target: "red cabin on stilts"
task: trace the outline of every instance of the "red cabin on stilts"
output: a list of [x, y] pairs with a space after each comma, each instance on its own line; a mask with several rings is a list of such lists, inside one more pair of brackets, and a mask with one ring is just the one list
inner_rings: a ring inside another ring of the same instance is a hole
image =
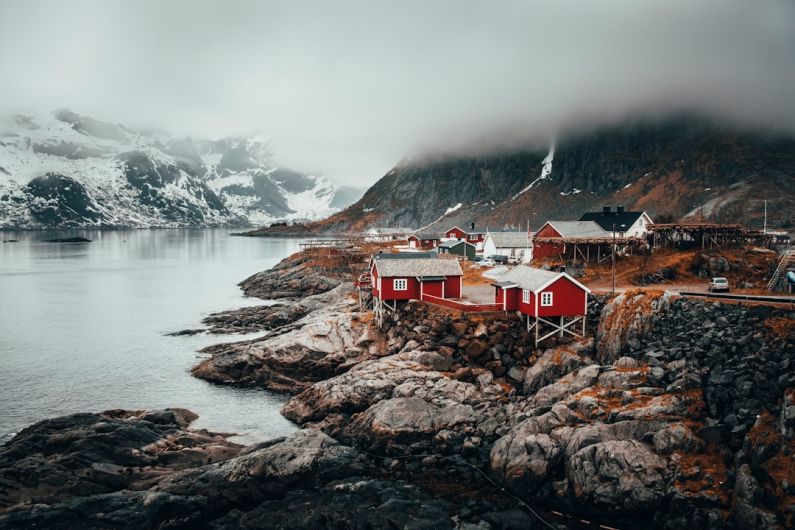
[[[557, 333], [561, 338], [565, 332], [578, 337], [584, 337], [589, 289], [585, 286], [564, 272], [556, 272], [520, 265], [508, 272], [497, 282], [492, 284], [495, 288], [495, 303], [502, 304], [505, 311], [518, 311], [527, 317], [528, 332], [535, 330], [535, 344]], [[552, 328], [551, 332], [541, 335], [540, 328], [542, 324]], [[574, 325], [581, 322], [581, 333], [576, 333]]]

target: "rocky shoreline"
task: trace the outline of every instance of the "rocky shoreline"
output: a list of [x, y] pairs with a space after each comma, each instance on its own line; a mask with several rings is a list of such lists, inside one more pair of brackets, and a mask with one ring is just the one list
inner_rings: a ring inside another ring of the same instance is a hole
[[0, 449], [0, 527], [167, 528], [341, 528], [547, 528], [517, 498], [537, 508], [553, 529], [575, 527], [732, 529], [794, 527], [795, 511], [795, 314], [784, 310], [673, 298], [660, 291], [627, 292], [613, 299], [598, 296], [591, 301], [589, 340], [561, 340], [535, 352], [520, 319], [513, 315], [467, 316], [410, 302], [380, 328], [355, 303], [349, 275], [296, 255], [240, 284], [245, 293], [278, 303], [214, 315], [206, 323], [214, 333], [268, 330], [266, 337], [207, 348], [193, 375], [218, 384], [266, 388], [292, 394], [281, 413], [302, 428], [290, 437], [248, 447], [232, 444], [227, 436], [189, 429], [191, 413], [181, 410], [84, 414], [44, 421], [26, 429]]

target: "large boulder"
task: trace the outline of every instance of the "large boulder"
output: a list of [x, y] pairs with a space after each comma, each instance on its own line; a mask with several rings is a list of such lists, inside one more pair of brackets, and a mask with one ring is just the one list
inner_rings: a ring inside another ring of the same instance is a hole
[[525, 394], [530, 395], [538, 389], [555, 381], [565, 375], [587, 364], [594, 364], [586, 354], [587, 345], [577, 345], [573, 347], [569, 345], [563, 345], [546, 351], [532, 364], [525, 374], [523, 387]]
[[596, 508], [609, 512], [637, 512], [656, 509], [665, 496], [667, 483], [670, 478], [666, 460], [652, 452], [646, 444], [632, 440], [620, 440], [603, 442], [587, 446], [575, 453], [568, 462], [567, 475], [572, 493], [580, 505], [593, 504]]
[[600, 362], [607, 363], [617, 359], [622, 353], [640, 350], [645, 339], [649, 336], [659, 315], [666, 312], [670, 306], [670, 297], [666, 292], [648, 290], [644, 291], [632, 290], [618, 295], [604, 306], [596, 333], [595, 345]]

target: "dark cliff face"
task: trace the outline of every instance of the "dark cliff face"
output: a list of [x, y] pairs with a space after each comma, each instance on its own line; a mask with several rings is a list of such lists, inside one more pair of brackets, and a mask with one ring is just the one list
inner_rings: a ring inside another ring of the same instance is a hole
[[208, 210], [223, 215], [231, 215], [219, 198], [202, 180], [186, 173], [182, 174], [181, 169], [175, 165], [158, 163], [141, 152], [133, 151], [119, 155], [119, 159], [123, 162], [125, 175], [129, 184], [137, 191], [139, 200], [143, 205], [153, 207], [163, 212], [168, 219], [183, 222], [188, 225], [201, 226], [207, 221], [206, 216], [207, 212], [194, 203], [178, 195], [163, 193], [168, 185], [180, 185], [184, 192], [193, 196], [206, 206]]
[[[676, 217], [699, 215], [721, 222], [760, 223], [764, 197], [775, 204], [768, 212], [773, 226], [792, 222], [790, 211], [795, 210], [795, 139], [738, 130], [690, 117], [680, 117], [673, 119], [603, 128], [560, 139], [557, 143], [548, 178], [540, 179], [545, 152], [527, 152], [398, 166], [382, 178], [353, 206], [328, 220], [324, 226], [331, 228], [359, 228], [364, 224], [398, 224], [417, 227], [433, 222], [459, 203], [463, 205], [444, 219], [444, 225], [474, 221], [494, 225], [537, 226], [548, 218], [577, 219], [583, 210], [618, 204]], [[535, 181], [531, 189], [522, 191]]]
[[44, 226], [52, 227], [59, 226], [66, 227], [81, 226], [85, 224], [95, 224], [103, 220], [102, 214], [96, 207], [84, 188], [80, 183], [69, 177], [55, 173], [47, 173], [46, 175], [31, 180], [26, 187], [26, 192], [33, 198], [31, 210], [31, 215]]
[[343, 226], [349, 223], [355, 224], [357, 219], [374, 213], [390, 225], [417, 227], [432, 223], [448, 210], [459, 204], [465, 209], [474, 205], [482, 210], [487, 210], [519, 192], [540, 173], [542, 160], [547, 153], [535, 152], [521, 153], [426, 163], [411, 163], [399, 166], [392, 170], [368, 190], [360, 200], [343, 212], [329, 219], [333, 224], [336, 220]]

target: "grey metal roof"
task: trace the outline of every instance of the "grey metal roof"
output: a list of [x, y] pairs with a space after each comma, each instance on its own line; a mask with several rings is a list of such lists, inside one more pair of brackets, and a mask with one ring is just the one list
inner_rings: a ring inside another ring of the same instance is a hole
[[492, 239], [497, 248], [527, 248], [530, 244], [530, 239], [525, 231], [516, 232], [506, 231], [504, 232], [499, 232], [491, 233], [487, 236]]
[[562, 237], [578, 238], [591, 238], [610, 237], [610, 234], [601, 228], [598, 224], [593, 221], [547, 221], [554, 229], [560, 233]]
[[412, 234], [420, 239], [441, 239], [443, 235], [437, 232], [429, 231], [419, 231]]
[[516, 284], [523, 289], [534, 291], [561, 274], [561, 273], [520, 265], [509, 271], [500, 278], [500, 283], [509, 282]]
[[418, 277], [441, 276], [459, 276], [463, 275], [461, 267], [457, 259], [425, 258], [419, 258], [415, 259], [398, 259], [376, 260], [376, 266], [380, 277]]
[[390, 253], [383, 253], [373, 254], [372, 257], [376, 261], [384, 259], [389, 260], [428, 258], [438, 258], [438, 253], [431, 251], [427, 252], [412, 252]]
[[492, 283], [491, 285], [504, 288], [507, 287], [511, 287], [519, 285], [515, 282], [511, 281], [500, 281], [498, 282]]

